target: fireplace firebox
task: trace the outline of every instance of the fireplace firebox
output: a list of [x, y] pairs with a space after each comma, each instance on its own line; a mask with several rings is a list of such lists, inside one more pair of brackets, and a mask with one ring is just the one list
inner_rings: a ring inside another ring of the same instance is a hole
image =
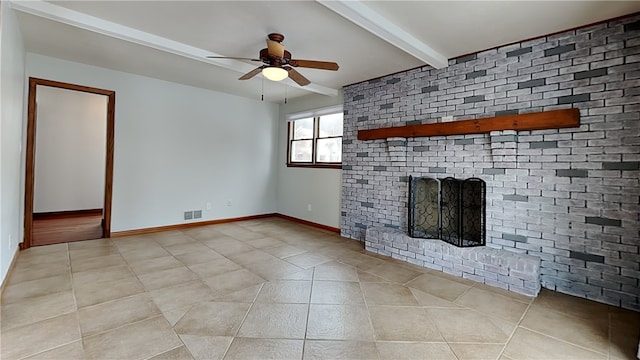
[[486, 185], [483, 180], [476, 178], [462, 180], [449, 177], [441, 180], [427, 177], [410, 177], [409, 182], [408, 221], [409, 219], [408, 230], [410, 236], [416, 238], [423, 238], [440, 239], [458, 247], [484, 246], [486, 242]]

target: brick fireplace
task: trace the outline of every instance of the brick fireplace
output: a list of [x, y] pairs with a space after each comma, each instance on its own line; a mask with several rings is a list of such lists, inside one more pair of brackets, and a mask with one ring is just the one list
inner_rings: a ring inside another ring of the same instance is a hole
[[[448, 68], [434, 69], [428, 66], [345, 87], [344, 110], [342, 221], [342, 236], [364, 240], [368, 228], [382, 228], [407, 234], [409, 177], [481, 179], [486, 183], [486, 247], [539, 258], [541, 285], [546, 288], [630, 309], [640, 310], [640, 238], [640, 16], [635, 16], [510, 45], [451, 60]], [[394, 137], [376, 140], [357, 140], [357, 131], [387, 127], [440, 122], [446, 115], [458, 120], [547, 111], [568, 108], [580, 109], [580, 126], [575, 128], [525, 131], [495, 131], [491, 133], [424, 137]], [[415, 253], [381, 249], [384, 254], [422, 266], [439, 267]]]

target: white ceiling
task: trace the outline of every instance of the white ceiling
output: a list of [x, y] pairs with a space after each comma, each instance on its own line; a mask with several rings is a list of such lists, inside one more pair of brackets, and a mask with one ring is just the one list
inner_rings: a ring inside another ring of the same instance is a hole
[[564, 30], [640, 11], [640, 1], [297, 1], [68, 1], [12, 0], [12, 6], [17, 12], [27, 51], [83, 63], [258, 99], [261, 93], [262, 76], [246, 81], [238, 81], [238, 77], [261, 64], [256, 62], [207, 60], [204, 56], [213, 54], [238, 57], [258, 57], [259, 50], [265, 47], [265, 36], [272, 31], [286, 35], [283, 43], [294, 58], [337, 62], [341, 66], [338, 72], [298, 68], [300, 72], [312, 81], [312, 85], [302, 88], [288, 80], [283, 83], [264, 81], [265, 100], [282, 101], [285, 96], [292, 98], [313, 93], [337, 94], [337, 90], [346, 85], [428, 64], [442, 68], [448, 59], [517, 41]]

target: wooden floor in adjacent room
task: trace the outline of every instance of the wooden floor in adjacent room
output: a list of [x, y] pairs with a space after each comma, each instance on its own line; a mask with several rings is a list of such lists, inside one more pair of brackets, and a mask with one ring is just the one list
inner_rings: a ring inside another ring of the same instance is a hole
[[103, 233], [102, 222], [102, 212], [92, 212], [84, 214], [57, 215], [49, 216], [34, 216], [32, 245], [35, 246], [61, 243], [102, 238]]

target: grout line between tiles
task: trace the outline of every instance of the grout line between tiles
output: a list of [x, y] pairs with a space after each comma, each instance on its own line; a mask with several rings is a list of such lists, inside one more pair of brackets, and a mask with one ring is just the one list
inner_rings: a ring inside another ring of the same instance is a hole
[[[548, 334], [546, 334], [537, 330], [532, 329], [525, 326], [520, 325], [519, 327], [520, 327], [529, 331], [537, 333], [544, 336], [573, 346], [578, 347], [591, 352], [606, 356], [608, 357], [609, 356], [605, 353], [574, 343], [568, 341]], [[610, 344], [607, 344], [607, 348], [608, 346]]]

